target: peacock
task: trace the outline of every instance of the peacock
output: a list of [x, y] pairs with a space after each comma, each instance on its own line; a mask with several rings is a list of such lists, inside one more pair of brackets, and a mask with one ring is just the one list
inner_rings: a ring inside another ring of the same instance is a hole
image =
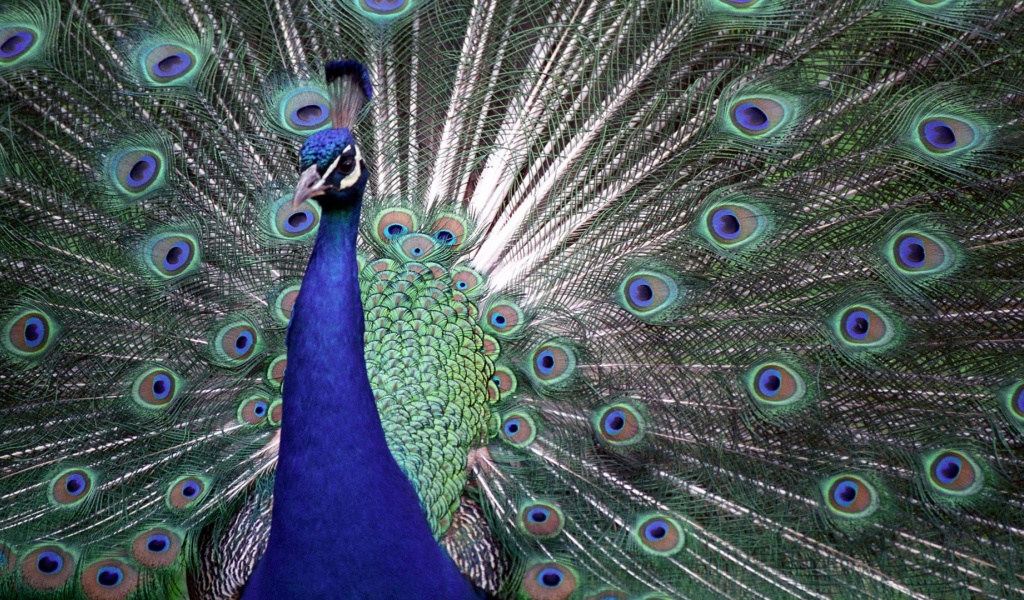
[[120, 599], [460, 598], [608, 599], [1024, 598], [1024, 8], [1012, 0], [3, 0], [0, 20], [0, 597]]

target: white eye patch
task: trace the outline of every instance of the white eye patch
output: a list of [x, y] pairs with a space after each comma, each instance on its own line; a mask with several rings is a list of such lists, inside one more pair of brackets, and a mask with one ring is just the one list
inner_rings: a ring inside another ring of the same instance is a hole
[[338, 189], [340, 190], [348, 188], [355, 184], [358, 180], [361, 174], [361, 149], [356, 145], [355, 166], [352, 172], [343, 178], [339, 183]]

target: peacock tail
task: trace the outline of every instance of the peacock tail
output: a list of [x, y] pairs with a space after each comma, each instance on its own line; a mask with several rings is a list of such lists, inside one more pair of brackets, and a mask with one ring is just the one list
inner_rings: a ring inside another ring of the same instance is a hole
[[[358, 278], [365, 318], [365, 364], [389, 449], [416, 491], [432, 534], [475, 585], [498, 598], [1007, 598], [1024, 596], [1024, 31], [1024, 4], [1007, 0], [475, 0], [17, 0], [0, 8], [0, 596], [12, 598], [236, 598], [267, 543], [287, 359], [285, 334], [323, 214], [315, 199], [293, 204], [298, 151], [311, 134], [332, 128], [325, 62], [345, 56], [366, 64], [375, 94], [352, 129], [371, 177], [362, 205]], [[387, 519], [386, 497], [365, 491]]]

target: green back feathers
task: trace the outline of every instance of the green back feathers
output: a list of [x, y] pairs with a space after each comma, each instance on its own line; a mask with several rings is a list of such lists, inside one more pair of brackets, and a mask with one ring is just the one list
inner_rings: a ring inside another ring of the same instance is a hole
[[[366, 320], [365, 348], [368, 373], [390, 449], [418, 492], [435, 535], [442, 535], [448, 528], [466, 484], [466, 472], [457, 466], [466, 464], [470, 449], [489, 437], [491, 405], [498, 400], [496, 393], [490, 394], [487, 383], [494, 371], [492, 359], [483, 353], [483, 333], [477, 322], [480, 313], [473, 302], [458, 288], [447, 266], [432, 261], [439, 246], [432, 237], [412, 231], [395, 236], [390, 246], [394, 257], [368, 261], [359, 274]], [[415, 261], [422, 256], [427, 262]]]

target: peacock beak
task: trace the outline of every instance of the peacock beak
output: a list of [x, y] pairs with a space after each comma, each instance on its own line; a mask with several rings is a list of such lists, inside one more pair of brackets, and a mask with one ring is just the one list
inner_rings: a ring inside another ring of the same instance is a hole
[[292, 201], [293, 207], [297, 207], [307, 200], [324, 194], [332, 187], [326, 182], [337, 167], [340, 162], [342, 157], [339, 155], [331, 164], [321, 177], [314, 163], [302, 173], [295, 187]]

